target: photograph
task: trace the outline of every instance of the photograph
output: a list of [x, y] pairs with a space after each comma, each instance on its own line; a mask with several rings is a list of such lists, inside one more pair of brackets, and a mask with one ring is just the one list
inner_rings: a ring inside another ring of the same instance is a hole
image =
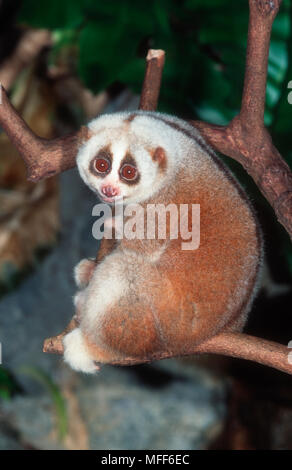
[[292, 0], [47, 0], [0, 0], [0, 450], [11, 460], [20, 456], [42, 463], [43, 450], [55, 460], [57, 451], [94, 465], [126, 467], [196, 465], [198, 455], [225, 459], [227, 451], [292, 451]]

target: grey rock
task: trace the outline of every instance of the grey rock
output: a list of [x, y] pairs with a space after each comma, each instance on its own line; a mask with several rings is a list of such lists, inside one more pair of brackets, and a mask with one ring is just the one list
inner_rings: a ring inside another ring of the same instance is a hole
[[23, 447], [20, 442], [18, 432], [17, 432], [12, 428], [5, 423], [2, 423], [0, 417], [0, 450], [23, 450]]
[[[203, 449], [213, 437], [213, 428], [224, 419], [224, 389], [220, 381], [213, 381], [212, 385], [204, 381], [204, 371], [196, 370], [196, 379], [189, 377], [183, 371], [179, 378], [174, 376], [168, 385], [157, 388], [142, 386], [136, 381], [125, 383], [121, 381], [105, 385], [101, 379], [101, 383], [88, 387], [83, 387], [78, 391], [78, 395], [82, 411], [90, 431], [90, 443], [92, 449], [148, 449], [152, 450], [159, 449], [169, 450], [174, 449]], [[170, 370], [174, 361], [168, 361]], [[157, 371], [161, 370], [157, 364]]]
[[[6, 423], [14, 429], [17, 430], [19, 442], [23, 447], [40, 449], [44, 442], [50, 444], [51, 440], [50, 435], [53, 431], [54, 415], [52, 411], [53, 407], [49, 397], [46, 395], [36, 397], [18, 396], [11, 401], [7, 402], [2, 405], [2, 415]], [[47, 448], [52, 448], [50, 445]]]
[[[93, 450], [162, 449], [168, 450], [177, 449], [185, 450], [194, 449], [204, 449], [220, 429], [225, 415], [224, 399], [225, 395], [224, 383], [203, 369], [180, 365], [178, 376], [173, 366], [175, 361], [171, 360], [161, 367], [160, 363], [150, 367], [124, 368], [105, 367], [94, 377], [82, 377], [73, 391], [78, 400], [81, 414], [89, 435], [89, 448]], [[37, 395], [33, 396], [19, 396], [3, 406], [2, 412], [7, 421], [18, 431], [21, 441], [34, 448], [43, 449], [59, 449], [66, 448], [66, 443], [56, 440], [56, 418], [52, 401], [46, 396]], [[141, 380], [147, 369], [148, 378], [151, 372], [168, 376], [164, 384], [142, 384]]]

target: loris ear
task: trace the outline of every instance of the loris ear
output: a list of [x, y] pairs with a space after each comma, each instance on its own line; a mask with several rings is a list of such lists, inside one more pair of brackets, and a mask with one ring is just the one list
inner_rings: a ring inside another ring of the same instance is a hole
[[165, 150], [161, 147], [158, 147], [153, 151], [152, 156], [153, 161], [157, 162], [159, 166], [161, 169], [165, 169], [167, 161], [166, 154]]
[[94, 135], [92, 131], [86, 126], [82, 126], [81, 129], [81, 140], [82, 138], [83, 142], [86, 142], [88, 140]]

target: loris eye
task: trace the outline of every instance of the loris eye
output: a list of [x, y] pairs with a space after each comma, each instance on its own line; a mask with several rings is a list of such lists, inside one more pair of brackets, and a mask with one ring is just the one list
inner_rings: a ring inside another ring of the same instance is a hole
[[95, 169], [100, 173], [105, 173], [109, 171], [110, 167], [110, 162], [108, 159], [104, 158], [97, 158], [94, 163]]
[[136, 167], [130, 164], [126, 164], [124, 165], [123, 165], [120, 171], [120, 174], [123, 179], [128, 180], [133, 180], [137, 178], [138, 172]]

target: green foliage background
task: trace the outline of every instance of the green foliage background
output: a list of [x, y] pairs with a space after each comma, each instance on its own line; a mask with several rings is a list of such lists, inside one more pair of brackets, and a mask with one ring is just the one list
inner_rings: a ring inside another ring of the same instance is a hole
[[[37, 27], [50, 28], [54, 33], [55, 43], [50, 60], [57, 63], [64, 50], [72, 54], [72, 64], [85, 85], [96, 93], [115, 82], [122, 82], [138, 93], [141, 88], [145, 64], [145, 54], [149, 47], [166, 49], [166, 62], [159, 106], [159, 110], [179, 115], [185, 118], [197, 118], [224, 125], [238, 112], [243, 82], [248, 15], [248, 0], [149, 0], [143, 3], [139, 0], [51, 0], [47, 2], [37, 2], [33, 0], [23, 0], [18, 22]], [[292, 164], [292, 135], [291, 128], [292, 106], [288, 104], [288, 83], [292, 79], [291, 0], [283, 0], [280, 12], [273, 26], [268, 75], [265, 123], [269, 126], [275, 142], [288, 163]], [[258, 212], [265, 215], [267, 228], [273, 232], [273, 243], [277, 247], [279, 259], [292, 272], [292, 256], [291, 245], [284, 231], [276, 221], [273, 213], [253, 183], [238, 165], [228, 159], [228, 163], [237, 174], [257, 204]]]

